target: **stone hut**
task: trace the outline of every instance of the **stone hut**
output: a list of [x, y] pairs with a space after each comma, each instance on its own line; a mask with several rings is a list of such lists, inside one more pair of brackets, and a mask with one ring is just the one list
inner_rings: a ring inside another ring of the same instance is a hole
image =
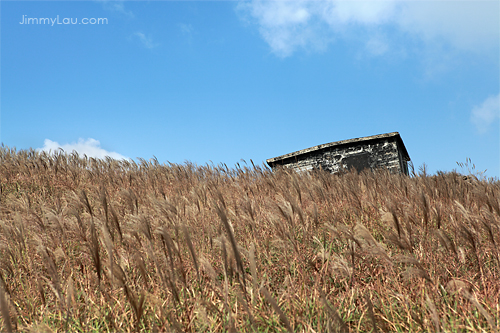
[[400, 173], [408, 175], [408, 162], [410, 158], [399, 133], [397, 132], [383, 134], [346, 140], [324, 144], [301, 150], [273, 158], [267, 159], [268, 164], [273, 170], [278, 166], [283, 166], [292, 168], [298, 171], [304, 171], [316, 169], [322, 169], [330, 172], [335, 173], [341, 170], [348, 170], [352, 168], [361, 171], [366, 168], [372, 169], [384, 167], [395, 173]]

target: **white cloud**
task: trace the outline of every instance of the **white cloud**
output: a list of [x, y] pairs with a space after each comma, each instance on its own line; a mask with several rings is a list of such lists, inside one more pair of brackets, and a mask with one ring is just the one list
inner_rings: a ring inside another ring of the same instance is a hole
[[267, 2], [255, 1], [249, 4], [249, 8], [252, 12], [252, 15], [258, 18], [261, 24], [268, 27], [275, 26], [286, 26], [307, 23], [307, 22], [311, 15], [309, 7], [307, 3], [303, 1], [273, 1]]
[[443, 41], [458, 49], [467, 51], [480, 52], [493, 46], [498, 46], [500, 34], [500, 6], [498, 1], [490, 1], [469, 0], [465, 1], [411, 1], [405, 2], [396, 21], [403, 30], [418, 35], [424, 42], [430, 42]]
[[465, 0], [461, 1], [427, 1], [381, 0], [363, 1], [331, 0], [311, 1], [306, 0], [286, 1], [269, 1], [253, 0], [249, 2], [239, 2], [237, 9], [247, 21], [253, 22], [257, 25], [262, 36], [274, 53], [280, 56], [288, 56], [298, 49], [317, 48], [318, 45], [325, 46], [338, 38], [351, 38], [354, 32], [362, 31], [367, 51], [380, 54], [387, 53], [391, 43], [382, 42], [380, 38], [373, 40], [374, 36], [380, 35], [380, 28], [395, 29], [398, 33], [407, 34], [432, 48], [437, 43], [444, 43], [453, 49], [471, 52], [481, 52], [493, 48], [498, 48], [500, 33], [499, 12], [500, 6], [498, 1]]
[[136, 37], [137, 37], [142, 44], [147, 48], [151, 49], [156, 47], [160, 44], [153, 42], [152, 38], [145, 35], [146, 34], [139, 32], [137, 32], [132, 35]]
[[314, 6], [317, 1], [308, 1], [298, 0], [296, 1], [262, 1], [240, 2], [237, 8], [238, 12], [243, 14], [242, 18], [246, 20], [252, 21], [256, 20], [260, 32], [265, 41], [270, 45], [273, 52], [282, 58], [291, 55], [297, 48], [306, 48], [311, 47], [316, 50], [323, 50], [330, 40], [329, 36], [322, 33], [322, 30], [316, 27], [316, 24], [321, 23], [317, 18], [318, 12]]
[[369, 25], [380, 24], [388, 22], [397, 14], [397, 1], [393, 0], [381, 1], [345, 1], [330, 0], [318, 2], [318, 12], [320, 12], [322, 19], [332, 26], [337, 26], [347, 24], [358, 24]]
[[488, 97], [481, 105], [473, 107], [471, 114], [471, 122], [475, 125], [477, 129], [481, 133], [486, 133], [490, 126], [496, 119], [500, 118], [500, 94], [497, 95]]
[[39, 151], [51, 152], [55, 152], [61, 149], [68, 153], [75, 151], [80, 155], [86, 154], [89, 157], [103, 159], [108, 156], [114, 159], [128, 159], [128, 158], [118, 153], [114, 152], [109, 152], [104, 149], [100, 147], [100, 141], [90, 138], [86, 140], [80, 138], [76, 143], [63, 144], [63, 145], [49, 139], [45, 139], [43, 148], [36, 149]]

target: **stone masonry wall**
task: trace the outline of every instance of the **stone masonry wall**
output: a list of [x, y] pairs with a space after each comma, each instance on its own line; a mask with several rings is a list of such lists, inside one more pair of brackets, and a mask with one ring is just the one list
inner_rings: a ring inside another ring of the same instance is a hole
[[315, 151], [301, 155], [282, 161], [282, 165], [296, 169], [298, 171], [303, 171], [322, 168], [322, 169], [333, 173], [338, 172], [341, 168], [348, 169], [353, 167], [359, 171], [365, 168], [369, 168], [373, 169], [381, 167], [385, 167], [395, 173], [402, 172], [399, 153], [396, 140], [386, 139], [385, 140], [328, 148], [319, 151]]

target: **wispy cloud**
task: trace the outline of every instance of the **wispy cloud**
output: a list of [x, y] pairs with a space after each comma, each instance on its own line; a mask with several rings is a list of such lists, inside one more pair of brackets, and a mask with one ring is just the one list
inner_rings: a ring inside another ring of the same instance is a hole
[[479, 105], [474, 107], [471, 112], [471, 122], [475, 125], [477, 129], [480, 133], [484, 133], [488, 131], [492, 123], [494, 123], [500, 116], [500, 94], [488, 97], [483, 103]]
[[430, 47], [434, 47], [436, 43], [444, 44], [455, 50], [471, 52], [481, 52], [487, 49], [498, 48], [499, 40], [499, 3], [495, 1], [409, 1], [397, 0], [375, 1], [347, 1], [333, 0], [311, 1], [307, 0], [285, 1], [268, 1], [254, 0], [247, 2], [240, 2], [236, 8], [244, 20], [256, 24], [261, 35], [276, 55], [283, 57], [289, 56], [299, 49], [314, 50], [321, 49], [339, 38], [359, 38], [359, 31], [365, 40], [366, 50], [373, 54], [383, 55], [389, 50], [390, 42], [380, 38], [380, 28], [386, 28], [404, 34], [409, 34], [415, 39]]
[[183, 36], [185, 37], [188, 44], [191, 44], [193, 39], [194, 27], [190, 24], [181, 23], [180, 25], [179, 23], [179, 29]]
[[134, 15], [133, 12], [125, 9], [124, 2], [123, 0], [94, 0], [102, 4], [103, 8], [106, 10], [112, 11], [128, 17], [133, 19]]
[[151, 49], [156, 47], [160, 45], [159, 43], [155, 43], [151, 37], [149, 36], [147, 36], [143, 33], [141, 32], [137, 32], [132, 35], [137, 38], [146, 48]]
[[370, 38], [366, 43], [366, 49], [371, 55], [378, 56], [382, 55], [388, 51], [389, 47], [388, 43], [382, 38], [373, 36], [375, 37]]
[[89, 157], [103, 159], [108, 156], [114, 159], [128, 159], [128, 158], [118, 153], [114, 152], [110, 152], [100, 147], [100, 141], [90, 138], [86, 140], [80, 138], [77, 143], [62, 144], [62, 145], [57, 142], [46, 139], [44, 141], [44, 146], [36, 150], [40, 151], [51, 152], [55, 152], [61, 149], [68, 153], [75, 151], [80, 155], [86, 154]]
[[179, 24], [179, 26], [180, 29], [183, 34], [187, 34], [189, 35], [193, 33], [194, 29], [192, 25], [190, 24], [186, 24], [183, 23]]

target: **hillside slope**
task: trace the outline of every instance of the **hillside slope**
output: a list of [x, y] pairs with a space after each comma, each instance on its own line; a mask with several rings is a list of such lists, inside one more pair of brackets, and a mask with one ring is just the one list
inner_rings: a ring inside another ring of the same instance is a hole
[[101, 160], [65, 154], [48, 155], [2, 147], [0, 153], [0, 305], [4, 330], [61, 331], [302, 331], [312, 332], [405, 331], [496, 331], [500, 320], [500, 186], [498, 182], [467, 179], [456, 173], [408, 177], [390, 174], [384, 171], [333, 175], [323, 172], [304, 174], [282, 171], [272, 172], [260, 166], [238, 167], [160, 164], [156, 161], [136, 163], [109, 159]]

